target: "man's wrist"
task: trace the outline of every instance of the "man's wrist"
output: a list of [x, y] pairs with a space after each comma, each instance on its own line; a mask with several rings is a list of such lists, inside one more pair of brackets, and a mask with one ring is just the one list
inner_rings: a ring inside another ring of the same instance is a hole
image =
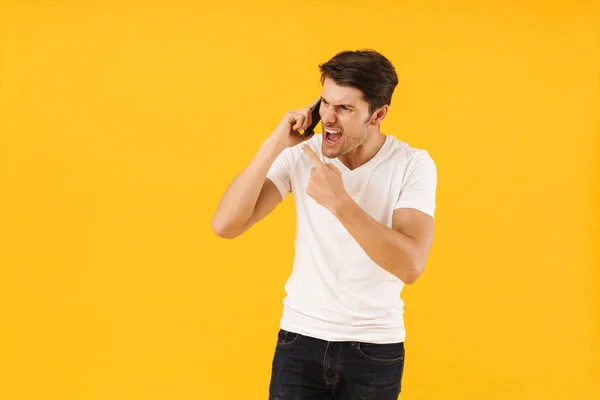
[[282, 152], [285, 150], [285, 147], [278, 144], [270, 137], [269, 137], [261, 144], [260, 151], [265, 154], [269, 155], [275, 158], [276, 157]]
[[357, 213], [360, 209], [357, 203], [353, 200], [349, 194], [345, 194], [345, 195], [339, 198], [331, 208], [331, 212], [333, 213], [335, 217], [341, 220], [342, 219], [353, 218], [351, 217]]

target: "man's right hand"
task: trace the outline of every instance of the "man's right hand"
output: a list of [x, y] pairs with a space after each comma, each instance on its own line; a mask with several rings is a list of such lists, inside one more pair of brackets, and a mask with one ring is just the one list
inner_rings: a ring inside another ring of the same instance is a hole
[[301, 130], [308, 128], [312, 121], [312, 107], [319, 101], [317, 100], [310, 105], [304, 108], [287, 112], [271, 135], [269, 136], [269, 140], [273, 142], [278, 148], [283, 149], [294, 146], [308, 139], [302, 135]]

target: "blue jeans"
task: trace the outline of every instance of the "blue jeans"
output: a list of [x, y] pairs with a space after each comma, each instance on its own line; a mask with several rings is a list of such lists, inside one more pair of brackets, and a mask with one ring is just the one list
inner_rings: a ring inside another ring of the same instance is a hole
[[397, 400], [400, 392], [404, 363], [405, 350], [402, 342], [390, 344], [376, 344], [361, 342], [329, 342], [280, 329], [273, 359], [269, 395], [269, 400], [326, 400]]

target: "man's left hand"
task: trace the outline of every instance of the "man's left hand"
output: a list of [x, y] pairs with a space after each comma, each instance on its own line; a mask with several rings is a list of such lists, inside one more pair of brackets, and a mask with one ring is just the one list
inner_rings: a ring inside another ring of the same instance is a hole
[[344, 187], [340, 170], [331, 164], [322, 162], [314, 151], [307, 145], [302, 145], [303, 150], [314, 164], [306, 190], [306, 193], [310, 196], [317, 202], [332, 212], [351, 198]]

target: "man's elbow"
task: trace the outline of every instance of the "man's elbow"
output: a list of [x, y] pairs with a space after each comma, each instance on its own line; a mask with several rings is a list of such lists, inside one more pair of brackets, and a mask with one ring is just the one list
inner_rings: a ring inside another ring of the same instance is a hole
[[418, 264], [412, 266], [408, 270], [398, 276], [405, 285], [409, 285], [413, 284], [419, 279], [422, 274], [424, 269], [424, 265]]
[[405, 285], [411, 285], [415, 283], [418, 279], [420, 275], [414, 274], [407, 274], [404, 276], [400, 277], [400, 278]]
[[212, 223], [212, 229], [215, 234], [220, 237], [226, 239], [233, 239], [239, 236], [241, 233], [233, 229], [228, 224], [220, 222], [217, 218], [213, 218]]

